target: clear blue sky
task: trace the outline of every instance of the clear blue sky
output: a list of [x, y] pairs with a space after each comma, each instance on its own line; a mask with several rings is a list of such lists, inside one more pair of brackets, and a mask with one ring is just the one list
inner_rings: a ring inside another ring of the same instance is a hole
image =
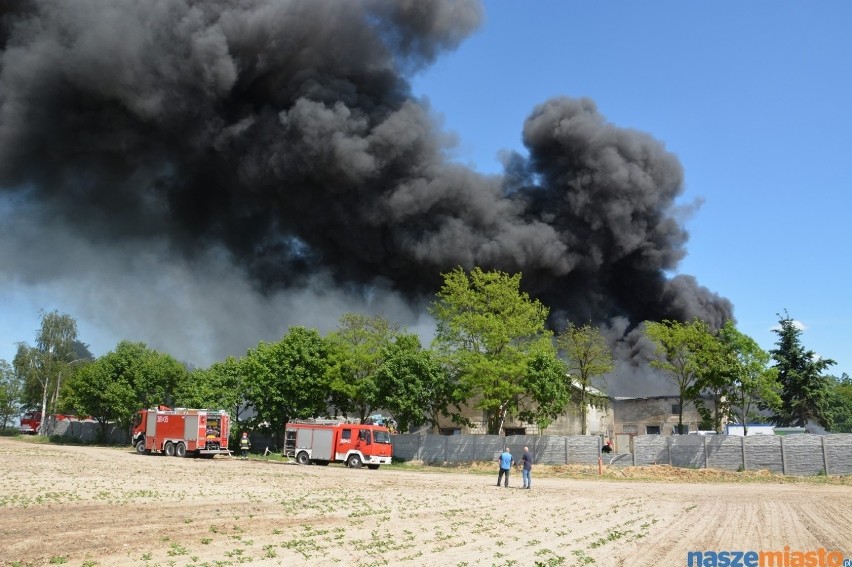
[[[505, 148], [522, 152], [521, 126], [535, 105], [555, 96], [590, 97], [601, 112], [614, 125], [648, 132], [679, 158], [685, 170], [686, 190], [680, 202], [686, 210], [698, 200], [702, 205], [683, 220], [689, 234], [688, 255], [677, 271], [696, 276], [698, 282], [732, 301], [739, 328], [769, 349], [776, 339], [771, 330], [784, 310], [804, 325], [803, 342], [807, 348], [837, 361], [832, 374], [852, 373], [852, 297], [846, 220], [852, 199], [852, 3], [838, 0], [818, 3], [766, 0], [746, 2], [522, 2], [485, 1], [485, 24], [455, 50], [413, 79], [414, 94], [426, 98], [445, 128], [459, 138], [454, 159], [483, 172], [501, 172], [498, 153]], [[79, 322], [81, 339], [102, 355], [124, 337], [156, 344], [149, 335], [136, 336], [96, 309], [98, 301], [78, 301], [90, 289], [60, 281], [30, 282], [0, 275], [0, 357], [11, 361], [17, 341], [33, 342], [40, 309], [70, 312]], [[114, 294], [99, 303], [103, 311], [114, 310]]]
[[771, 330], [785, 309], [806, 327], [801, 338], [806, 348], [837, 361], [831, 373], [852, 372], [852, 298], [848, 224], [852, 184], [852, 3], [837, 1], [810, 4], [786, 0], [747, 2], [537, 2], [533, 10], [528, 3], [486, 1], [486, 22], [478, 32], [415, 81], [415, 88], [459, 137], [456, 159], [484, 171], [501, 171], [497, 154], [503, 147], [522, 151], [520, 128], [533, 106], [553, 96], [590, 97], [612, 124], [649, 133], [679, 157], [685, 171], [684, 206], [700, 198], [702, 206], [684, 222], [691, 236], [679, 272], [694, 275], [701, 284], [733, 301], [738, 327], [768, 350], [777, 339]]

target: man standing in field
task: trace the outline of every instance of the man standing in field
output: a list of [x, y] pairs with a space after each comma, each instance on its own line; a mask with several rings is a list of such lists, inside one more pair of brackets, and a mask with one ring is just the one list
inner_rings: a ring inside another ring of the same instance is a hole
[[502, 479], [504, 483], [504, 487], [508, 488], [509, 473], [512, 465], [514, 464], [514, 460], [507, 446], [498, 458], [500, 466], [498, 477], [497, 486], [499, 487]]
[[527, 489], [531, 489], [531, 471], [533, 459], [528, 447], [524, 447], [524, 452], [522, 458], [522, 470], [523, 488]]

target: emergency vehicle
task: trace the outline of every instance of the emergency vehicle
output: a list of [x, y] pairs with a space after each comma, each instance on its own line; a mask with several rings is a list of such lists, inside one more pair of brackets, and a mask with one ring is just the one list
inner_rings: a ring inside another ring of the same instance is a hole
[[230, 424], [229, 415], [223, 410], [172, 408], [161, 406], [155, 409], [143, 409], [136, 414], [132, 433], [132, 442], [139, 454], [161, 452], [168, 456], [202, 456], [211, 458], [217, 454], [230, 454], [228, 447], [229, 428]]
[[285, 429], [285, 455], [294, 458], [300, 464], [308, 464], [327, 465], [331, 462], [341, 462], [352, 468], [359, 468], [364, 465], [371, 469], [378, 469], [381, 464], [390, 464], [392, 459], [392, 448], [389, 429], [383, 426], [342, 422], [338, 420], [289, 421]]
[[21, 416], [19, 430], [23, 434], [31, 434], [35, 435], [37, 433], [41, 423], [41, 419], [42, 415], [40, 411], [28, 411]]

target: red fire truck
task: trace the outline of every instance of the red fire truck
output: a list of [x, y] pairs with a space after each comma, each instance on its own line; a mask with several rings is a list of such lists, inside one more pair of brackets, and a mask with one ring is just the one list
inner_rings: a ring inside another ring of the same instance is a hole
[[289, 421], [285, 429], [285, 455], [292, 457], [300, 464], [310, 464], [327, 465], [331, 462], [342, 462], [351, 468], [359, 468], [364, 464], [371, 469], [378, 469], [381, 464], [391, 464], [392, 448], [389, 429], [385, 426], [347, 423], [336, 420]]
[[138, 453], [162, 452], [168, 456], [197, 456], [212, 457], [217, 454], [230, 454], [228, 447], [228, 440], [230, 420], [228, 414], [221, 410], [173, 408], [161, 406], [155, 409], [142, 409], [135, 415], [132, 442]]
[[[19, 432], [22, 434], [37, 434], [42, 421], [42, 412], [33, 410], [35, 411], [26, 411], [20, 418]], [[52, 424], [49, 417], [47, 425], [56, 425], [59, 422], [69, 421], [72, 422], [94, 422], [92, 416], [77, 416], [61, 414], [53, 414], [53, 420]]]
[[19, 430], [23, 434], [31, 434], [35, 435], [37, 433], [41, 423], [41, 419], [42, 415], [40, 411], [27, 411], [21, 416]]

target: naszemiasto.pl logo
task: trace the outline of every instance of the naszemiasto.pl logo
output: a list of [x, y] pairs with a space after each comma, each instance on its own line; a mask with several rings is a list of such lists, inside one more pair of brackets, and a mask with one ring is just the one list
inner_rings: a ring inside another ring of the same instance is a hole
[[846, 559], [841, 551], [820, 548], [815, 550], [795, 550], [786, 545], [782, 550], [738, 551], [734, 550], [714, 551], [687, 551], [687, 567], [852, 567], [852, 559]]

